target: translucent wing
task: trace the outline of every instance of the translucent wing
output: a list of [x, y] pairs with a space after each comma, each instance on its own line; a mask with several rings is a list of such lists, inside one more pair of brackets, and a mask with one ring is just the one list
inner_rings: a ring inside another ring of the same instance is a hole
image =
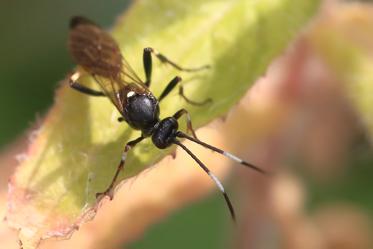
[[123, 100], [124, 92], [123, 92], [126, 87], [122, 87], [121, 84], [110, 79], [105, 78], [98, 76], [93, 76], [94, 80], [98, 83], [105, 94], [116, 107], [121, 114], [123, 111], [123, 104], [124, 106]]
[[92, 22], [82, 17], [73, 17], [70, 23], [70, 28], [68, 46], [70, 53], [77, 64], [83, 67], [86, 71], [92, 75], [98, 75], [107, 78], [115, 79], [119, 78], [122, 70], [122, 56], [119, 47], [113, 38], [106, 32]]
[[124, 57], [122, 57], [122, 69], [123, 67], [122, 74], [122, 81], [124, 81], [126, 83], [135, 83], [140, 87], [147, 89], [147, 87], [143, 82], [137, 75], [130, 65]]

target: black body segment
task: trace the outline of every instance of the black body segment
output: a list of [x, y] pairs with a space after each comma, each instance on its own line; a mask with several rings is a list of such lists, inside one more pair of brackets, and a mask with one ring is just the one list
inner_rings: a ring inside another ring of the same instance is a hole
[[176, 133], [178, 129], [178, 124], [176, 119], [172, 117], [168, 117], [160, 121], [157, 126], [154, 130], [152, 136], [152, 141], [156, 147], [160, 149], [164, 149], [172, 145], [176, 136]]
[[149, 136], [152, 132], [152, 131], [155, 126], [159, 121], [159, 107], [158, 102], [154, 96], [150, 94], [139, 94], [133, 91], [127, 92], [127, 99], [123, 108], [123, 112], [122, 114], [126, 122], [133, 128], [137, 130], [141, 130], [145, 136]]

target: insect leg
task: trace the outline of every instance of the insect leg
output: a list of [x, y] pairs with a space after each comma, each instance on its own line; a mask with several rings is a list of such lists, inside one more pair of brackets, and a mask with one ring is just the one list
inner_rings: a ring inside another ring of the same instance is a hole
[[[171, 80], [163, 91], [158, 99], [160, 101], [166, 97], [175, 87], [182, 79], [178, 76], [177, 76]], [[207, 99], [201, 102], [194, 101], [190, 99], [185, 96], [183, 90], [183, 88], [180, 84], [179, 89], [179, 95], [189, 104], [200, 106], [204, 105], [212, 101], [210, 98]]]
[[174, 118], [178, 120], [181, 116], [186, 115], [187, 129], [189, 131], [190, 131], [195, 139], [200, 140], [197, 137], [195, 132], [193, 128], [191, 118], [189, 113], [186, 109], [182, 109], [178, 111], [173, 115]]
[[149, 87], [151, 83], [152, 66], [152, 62], [151, 51], [146, 48], [145, 48], [143, 52], [143, 65], [145, 73], [146, 80], [145, 83], [146, 86]]
[[138, 138], [127, 143], [123, 152], [122, 153], [121, 159], [114, 176], [109, 186], [108, 187], [104, 192], [96, 193], [96, 198], [99, 199], [100, 199], [105, 196], [109, 196], [111, 201], [113, 198], [113, 189], [116, 181], [118, 177], [121, 170], [123, 169], [128, 151], [133, 148], [133, 147], [144, 139], [142, 136]]
[[198, 144], [202, 146], [220, 154], [240, 164], [250, 168], [260, 173], [267, 175], [272, 175], [271, 173], [264, 170], [252, 164], [247, 162], [236, 156], [230, 153], [218, 148], [204, 142], [198, 139], [191, 137], [184, 133], [180, 131], [179, 130], [176, 134], [176, 136], [181, 138], [185, 138]]
[[[210, 66], [208, 65], [204, 65], [199, 67], [193, 68], [185, 68], [180, 66], [167, 58], [167, 57], [160, 53], [156, 50], [150, 47], [148, 47], [144, 49], [144, 56], [146, 53], [149, 57], [151, 53], [155, 55], [162, 63], [166, 63], [170, 65], [176, 69], [181, 71], [190, 72], [194, 72], [210, 68]], [[151, 67], [150, 70], [151, 72]], [[151, 63], [151, 60], [150, 61]]]
[[181, 80], [182, 80], [181, 77], [177, 76], [171, 80], [167, 85], [165, 89], [163, 91], [158, 99], [160, 101], [168, 95]]
[[92, 96], [105, 96], [105, 94], [103, 92], [91, 89], [77, 82], [77, 81], [80, 77], [81, 76], [79, 72], [76, 72], [70, 76], [69, 79], [69, 83], [70, 87], [82, 93]]
[[181, 84], [179, 87], [179, 95], [189, 104], [197, 106], [202, 106], [211, 102], [212, 102], [212, 99], [210, 98], [205, 99], [204, 101], [199, 101], [201, 102], [194, 101], [185, 96], [183, 87]]
[[[166, 63], [172, 66], [178, 70], [188, 72], [194, 72], [210, 68], [210, 66], [206, 65], [194, 68], [185, 68], [180, 66], [163, 55], [153, 48], [149, 47], [144, 49], [143, 56], [143, 61], [146, 79], [145, 84], [149, 87], [151, 82], [152, 62], [151, 54], [154, 54], [162, 63]], [[191, 100], [184, 95], [183, 87], [181, 85], [179, 88], [179, 95], [188, 103], [194, 105], [200, 106], [206, 104], [212, 100], [209, 98], [201, 102]], [[160, 100], [167, 96], [170, 91], [181, 81], [181, 77], [175, 77], [166, 87], [159, 99]]]
[[173, 143], [179, 146], [190, 156], [195, 160], [198, 164], [209, 176], [214, 182], [221, 192], [222, 193], [228, 208], [230, 212], [232, 218], [234, 222], [236, 221], [234, 208], [222, 184], [218, 178], [198, 159], [188, 148], [179, 141], [175, 139]]

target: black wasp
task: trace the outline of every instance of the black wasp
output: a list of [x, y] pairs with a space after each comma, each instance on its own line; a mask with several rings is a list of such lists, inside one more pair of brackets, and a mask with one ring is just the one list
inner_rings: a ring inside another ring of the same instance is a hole
[[[158, 149], [163, 149], [175, 144], [180, 147], [193, 158], [215, 183], [223, 195], [233, 219], [235, 219], [234, 209], [220, 181], [187, 147], [180, 142], [179, 138], [184, 138], [192, 141], [204, 147], [221, 154], [239, 163], [262, 173], [267, 173], [259, 168], [227, 152], [199, 140], [194, 132], [188, 111], [184, 109], [179, 110], [172, 116], [159, 120], [159, 104], [180, 82], [181, 78], [177, 76], [170, 81], [157, 99], [149, 89], [151, 83], [152, 65], [152, 54], [162, 62], [170, 65], [180, 71], [194, 72], [208, 68], [208, 66], [196, 68], [183, 68], [152, 48], [145, 48], [143, 52], [143, 63], [145, 74], [145, 82], [140, 79], [122, 55], [121, 51], [114, 39], [106, 32], [94, 23], [83, 17], [72, 17], [70, 24], [70, 30], [68, 44], [69, 50], [75, 62], [94, 78], [100, 87], [101, 91], [94, 90], [78, 83], [81, 74], [76, 72], [70, 76], [70, 86], [79, 92], [93, 96], [105, 96], [109, 98], [122, 116], [117, 121], [126, 121], [133, 129], [141, 131], [140, 137], [126, 144], [119, 164], [111, 183], [105, 191], [96, 194], [98, 198], [107, 195], [112, 198], [112, 191], [118, 176], [124, 165], [128, 151], [145, 138], [151, 137], [153, 143]], [[178, 130], [178, 119], [184, 115], [187, 119], [187, 129], [191, 132], [192, 137]], [[189, 99], [184, 95], [182, 86], [179, 84], [179, 93], [189, 104], [202, 105], [211, 100], [196, 102]]]

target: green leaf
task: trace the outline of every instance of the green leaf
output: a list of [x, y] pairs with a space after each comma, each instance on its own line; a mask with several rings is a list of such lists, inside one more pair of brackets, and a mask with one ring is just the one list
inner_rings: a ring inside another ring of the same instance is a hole
[[[244, 0], [226, 1], [208, 0], [204, 1], [194, 0], [188, 2], [165, 0], [152, 1], [137, 1], [115, 26], [112, 33], [119, 44], [124, 55], [138, 74], [142, 77], [142, 51], [144, 47], [152, 46], [181, 65], [188, 67], [210, 64], [212, 69], [194, 74], [182, 73], [155, 63], [151, 88], [156, 97], [175, 75], [183, 76], [185, 84], [185, 94], [194, 100], [213, 99], [212, 103], [203, 107], [189, 106], [174, 92], [161, 103], [161, 116], [165, 117], [173, 114], [181, 108], [189, 109], [195, 127], [199, 127], [226, 113], [243, 95], [256, 79], [262, 75], [273, 58], [281, 53], [299, 30], [317, 9], [318, 1], [300, 0]], [[8, 223], [20, 231], [20, 236], [25, 248], [31, 248], [38, 244], [39, 240], [53, 236], [68, 236], [77, 227], [92, 216], [91, 208], [96, 204], [95, 193], [102, 191], [108, 186], [117, 167], [123, 147], [127, 141], [139, 136], [139, 132], [131, 129], [125, 124], [117, 122], [119, 114], [106, 98], [88, 97], [71, 90], [65, 81], [56, 94], [55, 104], [50, 110], [35, 139], [30, 146], [27, 158], [20, 166], [10, 181]], [[121, 179], [129, 178], [163, 158], [170, 150], [157, 150], [148, 139], [135, 148], [129, 155]], [[87, 78], [84, 83], [97, 87], [91, 79]], [[181, 120], [181, 130], [186, 127]]]

